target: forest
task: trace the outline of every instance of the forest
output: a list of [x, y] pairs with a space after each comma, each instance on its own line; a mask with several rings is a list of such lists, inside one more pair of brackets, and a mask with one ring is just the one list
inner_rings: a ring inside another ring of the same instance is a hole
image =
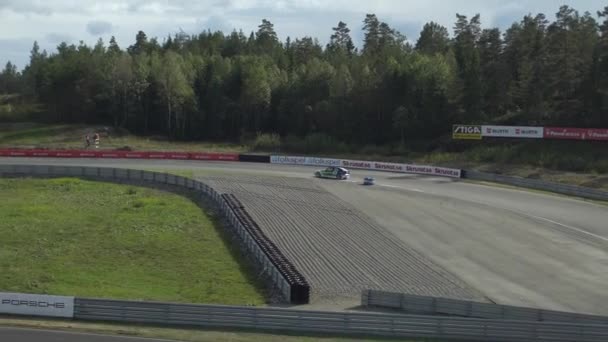
[[372, 13], [350, 27], [363, 30], [364, 38], [360, 48], [354, 45], [349, 25], [341, 21], [327, 34], [331, 37], [325, 47], [316, 38], [306, 36], [280, 41], [272, 23], [264, 18], [256, 31], [249, 34], [235, 30], [230, 33], [205, 31], [195, 35], [180, 32], [159, 40], [139, 31], [132, 46], [120, 47], [112, 36], [107, 44], [100, 38], [94, 46], [60, 44], [54, 52], [43, 51], [34, 43], [28, 65], [21, 72], [9, 61], [0, 75], [0, 93], [20, 95], [43, 106], [45, 119], [52, 122], [105, 124], [143, 134], [161, 134], [175, 140], [210, 140], [237, 141], [265, 134], [289, 140], [310, 137], [329, 142], [338, 141], [347, 144], [403, 144], [411, 141], [436, 139], [449, 134], [453, 123], [481, 123], [594, 127], [608, 127], [608, 6], [593, 14], [562, 5], [552, 22], [543, 14], [527, 15], [503, 32], [496, 28], [482, 28], [480, 15], [469, 17], [457, 13], [452, 30], [433, 22], [425, 24], [418, 37], [406, 37]]

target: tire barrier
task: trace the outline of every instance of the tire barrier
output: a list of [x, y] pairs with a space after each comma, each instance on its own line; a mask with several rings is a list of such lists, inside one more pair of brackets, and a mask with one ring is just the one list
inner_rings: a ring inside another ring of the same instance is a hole
[[259, 226], [253, 219], [239, 200], [233, 194], [222, 194], [221, 197], [226, 203], [228, 207], [234, 214], [238, 222], [251, 237], [285, 280], [289, 288], [287, 300], [293, 304], [305, 304], [309, 302], [310, 298], [310, 286], [304, 277], [295, 267], [283, 254], [277, 246], [264, 234]]

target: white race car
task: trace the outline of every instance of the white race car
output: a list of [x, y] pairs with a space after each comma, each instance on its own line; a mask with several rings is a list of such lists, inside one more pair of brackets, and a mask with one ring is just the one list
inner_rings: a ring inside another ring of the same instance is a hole
[[346, 180], [350, 178], [350, 173], [347, 169], [340, 167], [336, 167], [330, 166], [325, 169], [316, 171], [315, 176], [319, 178], [328, 178], [342, 180]]

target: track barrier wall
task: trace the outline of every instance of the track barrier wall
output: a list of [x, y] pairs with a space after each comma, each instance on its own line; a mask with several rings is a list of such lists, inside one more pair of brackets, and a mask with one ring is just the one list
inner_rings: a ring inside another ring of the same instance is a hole
[[491, 182], [532, 189], [547, 191], [561, 194], [571, 196], [596, 200], [608, 201], [608, 192], [590, 188], [573, 185], [550, 182], [540, 180], [508, 176], [467, 170], [468, 171], [463, 171], [463, 178], [468, 179]]
[[65, 158], [115, 158], [138, 159], [163, 159], [186, 160], [201, 160], [224, 161], [239, 161], [239, 155], [235, 153], [214, 153], [192, 152], [136, 151], [121, 151], [99, 150], [45, 150], [43, 149], [37, 150], [4, 149], [0, 151], [0, 156], [13, 157], [42, 157]]
[[400, 338], [426, 338], [446, 340], [487, 341], [538, 341], [547, 342], [552, 341], [605, 342], [608, 338], [608, 330], [606, 325], [556, 322], [546, 322], [419, 315], [370, 313], [364, 312], [337, 312], [213, 305], [187, 304], [80, 298], [74, 298], [73, 319], [81, 321], [97, 321], [145, 324], [180, 327], [225, 328], [326, 335], [377, 336]]
[[327, 158], [299, 156], [268, 155], [221, 153], [183, 152], [159, 152], [84, 150], [36, 150], [0, 149], [0, 157], [43, 157], [66, 158], [111, 158], [189, 160], [212, 161], [234, 161], [293, 165], [316, 166], [324, 167], [331, 166], [377, 171], [417, 174], [484, 181], [552, 192], [572, 196], [596, 200], [608, 201], [608, 192], [585, 187], [517, 177], [506, 176], [469, 170], [464, 170], [424, 165], [404, 164], [370, 161], [347, 160]]
[[[211, 187], [199, 181], [176, 175], [166, 173], [127, 169], [67, 166], [24, 165], [0, 165], [0, 176], [23, 176], [56, 177], [67, 176], [119, 181], [145, 181], [176, 186], [194, 190], [210, 199], [222, 212], [235, 236], [247, 247], [247, 252], [254, 257], [256, 265], [271, 283], [271, 287], [278, 289], [287, 303], [302, 304], [308, 303], [309, 299], [310, 288], [306, 280], [284, 256], [280, 251], [261, 231], [257, 225], [246, 212], [242, 204], [226, 194], [221, 194]], [[227, 197], [233, 200], [231, 202], [227, 201]]]
[[490, 182], [546, 191], [589, 199], [608, 201], [608, 192], [585, 187], [517, 177], [505, 176], [496, 174], [473, 171], [422, 165], [408, 164], [403, 164], [368, 161], [345, 160], [339, 159], [298, 156], [287, 156], [271, 155], [269, 161], [273, 164], [316, 166], [324, 167], [331, 166], [374, 171], [380, 171], [416, 174], [454, 178], [459, 178]]
[[362, 307], [373, 307], [394, 309], [413, 314], [444, 315], [490, 319], [558, 322], [605, 325], [608, 330], [608, 317], [575, 313], [548, 310], [468, 301], [434, 297], [420, 296], [375, 290], [364, 290], [362, 294], [361, 303]]
[[461, 178], [461, 170], [457, 169], [431, 166], [425, 165], [405, 164], [382, 162], [354, 160], [296, 156], [270, 155], [270, 164], [298, 165], [315, 166], [326, 166], [342, 167], [354, 169], [361, 169], [375, 171], [384, 171], [402, 173], [416, 174], [438, 176], [454, 178]]
[[270, 163], [270, 156], [268, 155], [247, 154], [239, 154], [239, 161], [244, 162], [266, 163]]

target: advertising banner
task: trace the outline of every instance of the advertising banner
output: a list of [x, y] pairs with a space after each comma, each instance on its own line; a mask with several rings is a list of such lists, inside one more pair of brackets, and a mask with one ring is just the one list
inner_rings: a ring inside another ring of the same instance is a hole
[[172, 152], [168, 152], [166, 158], [171, 159], [185, 160], [189, 159], [189, 157], [188, 153]]
[[13, 293], [8, 293], [0, 292], [0, 313], [4, 314], [27, 315], [41, 316], [64, 317], [72, 318], [74, 315], [74, 297], [62, 296]]
[[459, 125], [453, 125], [453, 132], [452, 137], [453, 139], [468, 140], [481, 140], [482, 138], [481, 126], [477, 125], [463, 125], [457, 124]]
[[587, 140], [608, 141], [608, 129], [575, 128], [559, 127], [546, 127], [544, 131], [544, 137], [547, 139], [554, 139], [577, 140]]
[[230, 154], [225, 153], [221, 154], [212, 154], [212, 158], [209, 160], [213, 160], [232, 161], [239, 161], [239, 155], [237, 154]]
[[105, 158], [119, 158], [123, 157], [125, 153], [124, 152], [120, 152], [116, 151], [118, 152], [100, 152], [98, 155], [98, 157]]
[[297, 165], [318, 166], [342, 166], [342, 160], [338, 159], [311, 157], [289, 156], [271, 156], [270, 161], [273, 164]]
[[347, 160], [342, 160], [342, 166], [346, 168], [371, 170], [378, 171], [385, 171], [402, 173], [406, 173], [428, 175], [448, 177], [457, 178], [461, 178], [461, 170], [457, 169], [439, 167], [423, 165], [403, 164], [369, 161]]
[[448, 168], [421, 165], [403, 164], [382, 162], [355, 160], [346, 160], [312, 157], [290, 156], [271, 156], [271, 164], [297, 165], [316, 166], [335, 166], [353, 169], [362, 169], [376, 171], [385, 171], [403, 173], [408, 173], [439, 176], [457, 178], [461, 178], [461, 170]]
[[230, 153], [190, 153], [190, 159], [199, 160], [203, 160], [226, 161], [237, 161], [239, 160], [239, 156], [238, 154]]
[[239, 161], [239, 155], [235, 153], [206, 153], [202, 152], [198, 153], [178, 152], [159, 152], [106, 150], [17, 150], [0, 150], [0, 156], [21, 157], [51, 157], [74, 158], [119, 158], [142, 159], [161, 159], [200, 160], [223, 161]]
[[9, 156], [18, 157], [28, 156], [27, 151], [9, 151], [8, 154]]
[[504, 126], [482, 125], [482, 137], [492, 137], [515, 138], [523, 138], [542, 139], [544, 136], [544, 131], [543, 127], [521, 126]]
[[147, 159], [149, 155], [149, 153], [147, 152], [128, 152], [124, 154], [125, 159], [126, 158], [139, 159]]
[[78, 152], [78, 157], [87, 158], [94, 158], [99, 156], [99, 154], [98, 152], [90, 151], [92, 152], [84, 151], [80, 151], [82, 152]]

